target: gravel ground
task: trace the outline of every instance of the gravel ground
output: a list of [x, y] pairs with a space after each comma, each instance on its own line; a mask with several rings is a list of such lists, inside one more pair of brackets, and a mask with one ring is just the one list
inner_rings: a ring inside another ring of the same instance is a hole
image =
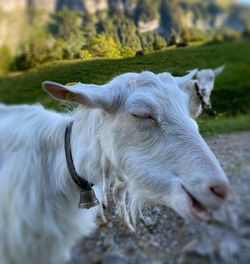
[[101, 227], [93, 234], [89, 237], [78, 241], [77, 245], [73, 248], [71, 264], [90, 264], [94, 263], [113, 264], [132, 264], [137, 263], [150, 264], [173, 263], [238, 263], [242, 264], [246, 263], [250, 263], [250, 169], [250, 132], [246, 132], [224, 135], [219, 135], [206, 140], [219, 159], [230, 180], [231, 187], [230, 194], [223, 208], [213, 214], [207, 223], [186, 223], [174, 212], [168, 208], [162, 207], [147, 208], [144, 213], [146, 217], [144, 222], [139, 222], [137, 226], [137, 230], [136, 234], [130, 234], [115, 213], [113, 203], [106, 211], [108, 222], [107, 227]]

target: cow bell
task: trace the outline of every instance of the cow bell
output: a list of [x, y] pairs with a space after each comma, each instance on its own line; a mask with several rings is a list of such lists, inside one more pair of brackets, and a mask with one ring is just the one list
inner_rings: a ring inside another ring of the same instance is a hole
[[78, 208], [83, 209], [88, 209], [97, 206], [99, 203], [95, 195], [95, 193], [93, 189], [87, 191], [85, 190], [81, 190], [80, 193], [80, 199], [79, 203]]

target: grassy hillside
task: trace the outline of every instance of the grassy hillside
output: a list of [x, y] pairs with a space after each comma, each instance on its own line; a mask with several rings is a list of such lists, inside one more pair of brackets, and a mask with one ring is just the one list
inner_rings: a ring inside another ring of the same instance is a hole
[[220, 132], [241, 129], [250, 129], [250, 43], [246, 41], [239, 42], [228, 42], [181, 49], [170, 49], [145, 56], [136, 58], [113, 60], [94, 60], [84, 61], [80, 60], [51, 63], [29, 71], [14, 74], [6, 77], [0, 78], [0, 101], [10, 104], [19, 103], [30, 103], [39, 102], [50, 108], [62, 109], [62, 107], [41, 90], [41, 83], [45, 80], [49, 80], [64, 83], [79, 81], [85, 83], [94, 83], [101, 84], [108, 81], [113, 77], [124, 72], [149, 70], [155, 72], [169, 71], [176, 75], [183, 75], [186, 71], [197, 67], [198, 69], [215, 67], [225, 64], [226, 66], [225, 71], [217, 78], [215, 88], [212, 99], [213, 105], [218, 114], [216, 118], [204, 119], [200, 119], [201, 129], [204, 133], [220, 131]]

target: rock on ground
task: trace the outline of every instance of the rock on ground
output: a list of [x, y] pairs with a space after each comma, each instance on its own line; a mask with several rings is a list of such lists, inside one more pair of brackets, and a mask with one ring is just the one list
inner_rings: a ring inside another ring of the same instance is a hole
[[114, 206], [111, 202], [110, 208], [106, 210], [106, 214], [109, 224], [105, 227], [100, 227], [91, 237], [80, 239], [72, 250], [72, 259], [69, 264], [78, 264], [82, 263], [87, 264], [97, 263], [110, 264], [128, 264], [141, 263], [146, 264], [181, 263], [230, 263], [250, 263], [250, 148], [250, 132], [244, 132], [225, 135], [220, 135], [206, 139], [209, 145], [220, 161], [229, 178], [231, 186], [230, 194], [224, 206], [218, 211], [214, 213], [210, 220], [206, 223], [185, 223], [176, 213], [169, 209], [164, 207], [147, 208], [144, 212], [145, 216], [144, 222], [140, 221], [137, 226], [136, 234], [129, 233], [123, 223], [115, 213]]

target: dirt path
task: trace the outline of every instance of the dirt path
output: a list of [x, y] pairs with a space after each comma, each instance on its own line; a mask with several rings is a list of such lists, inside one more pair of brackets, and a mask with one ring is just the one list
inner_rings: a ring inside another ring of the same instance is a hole
[[136, 235], [129, 235], [126, 230], [123, 224], [115, 214], [113, 206], [107, 211], [108, 226], [99, 229], [91, 237], [82, 239], [73, 250], [73, 257], [70, 264], [86, 264], [93, 263], [116, 264], [129, 264], [140, 263], [147, 264], [176, 263], [238, 263], [242, 264], [246, 263], [250, 263], [250, 132], [245, 132], [226, 135], [221, 135], [207, 139], [208, 144], [213, 150], [219, 159], [229, 178], [231, 185], [230, 195], [224, 207], [213, 215], [208, 223], [186, 223], [171, 210], [163, 207], [150, 208], [145, 211], [146, 221], [138, 223]]

